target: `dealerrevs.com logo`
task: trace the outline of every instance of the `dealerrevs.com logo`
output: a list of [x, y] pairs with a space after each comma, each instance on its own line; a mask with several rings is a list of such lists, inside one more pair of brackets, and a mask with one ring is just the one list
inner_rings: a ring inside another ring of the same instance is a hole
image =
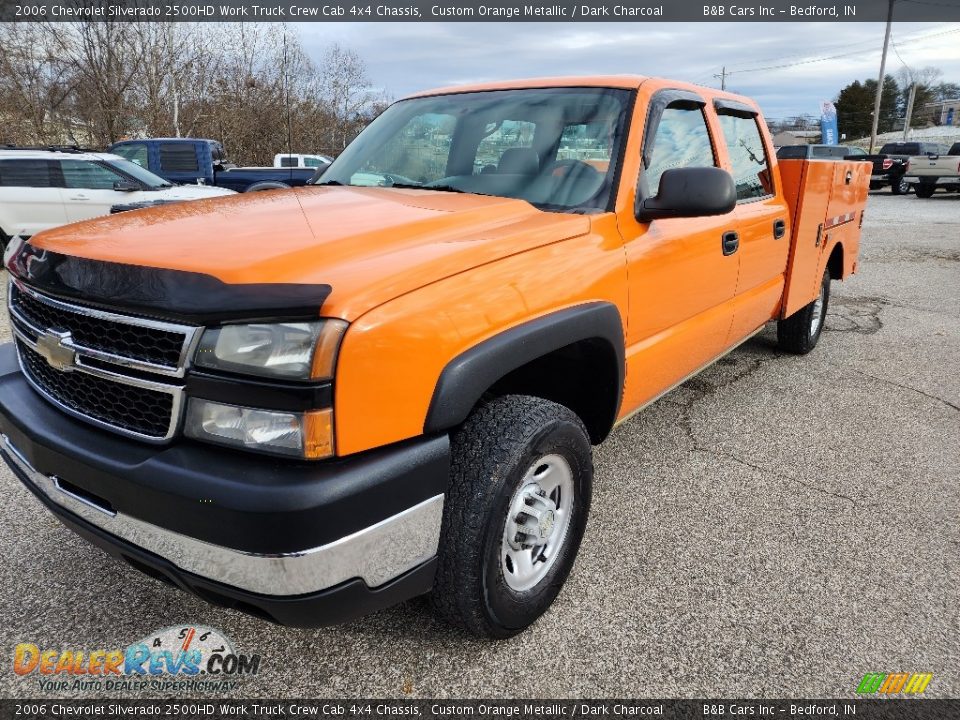
[[866, 673], [855, 691], [859, 694], [883, 694], [887, 695], [904, 694], [911, 695], [923, 693], [933, 678], [932, 673], [905, 673]]
[[71, 648], [43, 648], [33, 643], [20, 643], [14, 648], [13, 669], [18, 676], [36, 679], [42, 692], [74, 691], [121, 692], [147, 690], [163, 691], [218, 692], [234, 690], [239, 684], [239, 678], [258, 674], [261, 664], [261, 655], [237, 653], [231, 642], [218, 630], [200, 626], [174, 626], [157, 631], [124, 648], [83, 650]]

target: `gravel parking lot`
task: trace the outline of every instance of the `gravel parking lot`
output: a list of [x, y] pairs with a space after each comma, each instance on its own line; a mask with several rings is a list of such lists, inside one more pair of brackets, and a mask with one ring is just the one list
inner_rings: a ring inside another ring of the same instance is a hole
[[[7, 698], [89, 696], [85, 693], [41, 693], [35, 676], [20, 678], [12, 672], [12, 650], [19, 641], [66, 649], [120, 648], [163, 626], [201, 624], [221, 629], [241, 652], [262, 654], [261, 674], [243, 681], [233, 696], [280, 697], [851, 697], [864, 672], [933, 672], [927, 696], [960, 697], [960, 208], [960, 195], [893, 197], [886, 191], [871, 195], [864, 228], [859, 275], [835, 285], [825, 332], [818, 348], [806, 358], [778, 354], [772, 327], [614, 432], [598, 451], [594, 506], [584, 547], [569, 582], [553, 609], [529, 633], [497, 644], [477, 641], [435, 622], [422, 599], [342, 627], [309, 631], [283, 628], [211, 606], [123, 566], [68, 532], [3, 468], [0, 472], [0, 536], [5, 558], [0, 569], [0, 693]], [[0, 339], [10, 339], [4, 318]]]

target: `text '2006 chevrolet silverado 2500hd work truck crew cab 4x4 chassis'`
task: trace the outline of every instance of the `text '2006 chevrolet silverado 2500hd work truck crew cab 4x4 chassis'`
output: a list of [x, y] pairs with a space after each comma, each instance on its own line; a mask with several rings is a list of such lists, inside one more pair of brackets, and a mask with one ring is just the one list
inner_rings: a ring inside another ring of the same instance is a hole
[[820, 338], [832, 281], [854, 273], [870, 166], [848, 161], [777, 160], [757, 106], [749, 99], [677, 82], [634, 76], [523, 81], [428, 92], [393, 104], [333, 162], [320, 185], [149, 209], [45, 232], [8, 249], [9, 308], [16, 341], [0, 351], [0, 426], [3, 456], [23, 483], [69, 528], [143, 570], [212, 601], [295, 626], [334, 623], [429, 591], [440, 615], [481, 635], [506, 637], [528, 626], [550, 606], [571, 570], [587, 522], [593, 478], [592, 450], [616, 425], [774, 320], [784, 349], [806, 354]]

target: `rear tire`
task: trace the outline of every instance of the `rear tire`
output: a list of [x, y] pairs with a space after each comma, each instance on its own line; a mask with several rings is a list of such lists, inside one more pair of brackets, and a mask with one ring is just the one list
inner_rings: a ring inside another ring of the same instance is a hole
[[922, 183], [915, 186], [915, 190], [917, 197], [927, 199], [932, 197], [935, 191], [936, 187], [932, 185]]
[[446, 498], [439, 548], [439, 562], [431, 598], [436, 613], [446, 621], [482, 637], [501, 638], [511, 637], [531, 625], [548, 609], [560, 591], [574, 563], [586, 525], [591, 500], [593, 467], [589, 436], [579, 417], [566, 407], [538, 398], [521, 395], [506, 395], [478, 408], [451, 438], [452, 454], [451, 484]]
[[901, 195], [908, 194], [910, 190], [910, 184], [906, 182], [902, 175], [900, 178], [892, 181], [891, 188], [892, 194], [897, 195]]
[[821, 283], [818, 297], [812, 302], [787, 318], [778, 321], [777, 328], [778, 345], [787, 352], [797, 354], [807, 354], [815, 347], [822, 333], [828, 307], [830, 291], [830, 279], [829, 270], [825, 270]]

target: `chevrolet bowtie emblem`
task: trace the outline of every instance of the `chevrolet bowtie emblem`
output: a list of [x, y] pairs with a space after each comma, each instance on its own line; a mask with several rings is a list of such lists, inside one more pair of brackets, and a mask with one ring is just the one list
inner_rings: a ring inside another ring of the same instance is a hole
[[59, 332], [48, 330], [37, 337], [36, 345], [38, 353], [42, 355], [50, 366], [59, 372], [71, 372], [74, 368], [76, 355], [76, 351], [70, 344], [72, 339], [70, 332]]

